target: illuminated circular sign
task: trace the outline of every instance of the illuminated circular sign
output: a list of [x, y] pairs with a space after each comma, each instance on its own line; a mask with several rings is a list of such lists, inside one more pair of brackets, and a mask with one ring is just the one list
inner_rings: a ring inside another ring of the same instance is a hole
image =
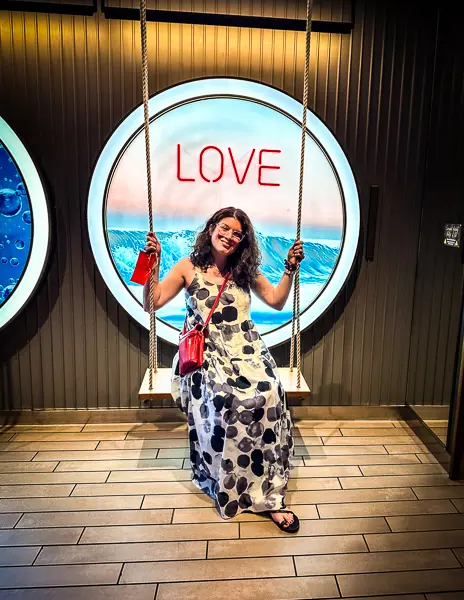
[[50, 227], [48, 208], [42, 182], [31, 158], [21, 141], [4, 120], [0, 117], [0, 329], [13, 319], [27, 302], [34, 291], [43, 271], [48, 253]]
[[[266, 85], [242, 79], [210, 78], [187, 82], [166, 90], [149, 100], [154, 216], [154, 227], [162, 245], [161, 278], [181, 258], [187, 256], [197, 232], [212, 213], [225, 206], [236, 206], [246, 211], [254, 224], [262, 252], [262, 272], [276, 285], [283, 274], [283, 262], [295, 236], [299, 175], [302, 105], [290, 96]], [[359, 202], [355, 180], [346, 156], [333, 135], [320, 119], [308, 110], [301, 238], [304, 242], [306, 259], [301, 266], [301, 326], [306, 328], [327, 309], [341, 289], [351, 269], [357, 249], [360, 223]], [[129, 314], [148, 329], [149, 318], [142, 305], [142, 287], [129, 282], [139, 250], [143, 248], [148, 227], [143, 108], [139, 107], [127, 116], [111, 136], [98, 159], [89, 189], [88, 222], [91, 245], [99, 269], [109, 289]], [[252, 304], [252, 317], [270, 347], [285, 340], [291, 336], [292, 297], [281, 312], [275, 311], [254, 297]], [[184, 294], [179, 296], [157, 312], [157, 333], [166, 340], [175, 344], [185, 316]]]

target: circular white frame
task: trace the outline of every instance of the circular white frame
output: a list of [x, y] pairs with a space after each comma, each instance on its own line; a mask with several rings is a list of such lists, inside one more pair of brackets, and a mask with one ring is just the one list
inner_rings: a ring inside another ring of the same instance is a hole
[[28, 195], [32, 217], [32, 240], [27, 263], [19, 281], [10, 297], [0, 306], [0, 329], [12, 320], [26, 304], [34, 292], [44, 270], [48, 254], [50, 234], [50, 227], [49, 212], [44, 189], [40, 176], [28, 152], [21, 141], [8, 124], [0, 116], [0, 141], [5, 147], [15, 162], [24, 182]]
[[[92, 249], [99, 270], [107, 286], [117, 300], [132, 317], [148, 329], [149, 325], [149, 315], [127, 288], [116, 270], [107, 245], [105, 225], [105, 199], [107, 183], [122, 149], [143, 126], [143, 106], [139, 106], [123, 120], [110, 137], [99, 156], [90, 184], [87, 215], [89, 235]], [[324, 313], [338, 295], [350, 272], [356, 255], [360, 228], [360, 213], [357, 186], [349, 163], [342, 149], [329, 129], [315, 114], [307, 110], [307, 129], [328, 155], [339, 178], [345, 203], [345, 226], [341, 251], [335, 268], [329, 280], [317, 298], [301, 315], [301, 328], [306, 328]], [[161, 92], [149, 99], [150, 119], [176, 105], [206, 98], [224, 96], [260, 102], [285, 113], [301, 124], [302, 114], [302, 104], [283, 92], [264, 84], [238, 78], [208, 78], [185, 82]], [[291, 338], [291, 321], [263, 335], [268, 346], [274, 346]], [[157, 334], [167, 341], [177, 345], [180, 331], [157, 318]]]

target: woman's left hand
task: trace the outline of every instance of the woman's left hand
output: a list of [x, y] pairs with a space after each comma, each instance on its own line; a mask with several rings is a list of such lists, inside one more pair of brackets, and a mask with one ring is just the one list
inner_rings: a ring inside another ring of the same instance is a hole
[[303, 242], [300, 240], [296, 240], [289, 250], [287, 259], [290, 264], [295, 266], [301, 262], [305, 257], [303, 249]]

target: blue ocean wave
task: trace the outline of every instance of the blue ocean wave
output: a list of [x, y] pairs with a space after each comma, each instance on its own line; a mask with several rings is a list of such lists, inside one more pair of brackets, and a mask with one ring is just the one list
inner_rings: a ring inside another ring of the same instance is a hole
[[[130, 285], [130, 279], [134, 270], [139, 251], [143, 249], [147, 233], [143, 231], [127, 231], [119, 229], [107, 229], [111, 253], [118, 272], [126, 285]], [[315, 284], [324, 285], [330, 276], [335, 266], [340, 250], [339, 248], [316, 242], [306, 241], [304, 245], [305, 258], [300, 269], [300, 281], [302, 285], [309, 284]], [[283, 262], [294, 240], [281, 236], [267, 236], [257, 233], [262, 254], [262, 272], [274, 285], [282, 278]], [[160, 268], [160, 275], [162, 279], [180, 259], [189, 255], [197, 232], [190, 230], [185, 230], [174, 232], [162, 232], [156, 233], [162, 247], [162, 258]]]

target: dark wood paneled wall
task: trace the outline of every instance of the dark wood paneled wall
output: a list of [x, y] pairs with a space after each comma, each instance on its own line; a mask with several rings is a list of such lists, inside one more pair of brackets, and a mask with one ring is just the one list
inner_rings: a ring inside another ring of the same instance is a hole
[[423, 208], [418, 256], [411, 343], [411, 353], [407, 395], [407, 403], [419, 405], [449, 405], [453, 392], [453, 371], [455, 367], [459, 329], [459, 319], [463, 297], [463, 249], [444, 247], [444, 224], [449, 223], [464, 223], [464, 51], [461, 38], [452, 14], [447, 11], [441, 13], [437, 33], [437, 52], [434, 75], [434, 89], [424, 181]]
[[[2, 11], [0, 17], [0, 113], [24, 140], [46, 181], [53, 215], [55, 236], [49, 267], [40, 289], [19, 318], [0, 333], [0, 399], [2, 406], [16, 409], [138, 407], [137, 391], [147, 362], [147, 332], [127, 316], [107, 290], [93, 262], [85, 223], [86, 195], [94, 163], [105, 140], [124, 116], [141, 102], [139, 29], [135, 22], [104, 19], [102, 14], [86, 17]], [[362, 240], [356, 268], [338, 300], [321, 320], [303, 334], [304, 374], [314, 392], [308, 403], [323, 405], [403, 405], [408, 388], [413, 396], [418, 384], [408, 382], [408, 359], [415, 360], [409, 341], [413, 328], [414, 293], [432, 103], [437, 47], [437, 9], [423, 1], [419, 13], [414, 2], [357, 0], [353, 34], [313, 34], [310, 106], [335, 133], [351, 161], [359, 186], [363, 222], [366, 218], [370, 184], [381, 187], [374, 261], [364, 262]], [[150, 93], [191, 78], [215, 75], [247, 77], [276, 86], [297, 97], [302, 97], [305, 34], [285, 31], [149, 23]], [[431, 368], [449, 378], [442, 353], [420, 357]], [[168, 366], [175, 350], [167, 344], [160, 343], [161, 364]], [[273, 352], [280, 363], [288, 361], [288, 343]], [[443, 303], [443, 323], [451, 327], [449, 306]], [[214, 2], [217, 12], [227, 12], [228, 1]], [[247, 14], [252, 3], [235, 3]], [[409, 369], [410, 378], [422, 375]]]

